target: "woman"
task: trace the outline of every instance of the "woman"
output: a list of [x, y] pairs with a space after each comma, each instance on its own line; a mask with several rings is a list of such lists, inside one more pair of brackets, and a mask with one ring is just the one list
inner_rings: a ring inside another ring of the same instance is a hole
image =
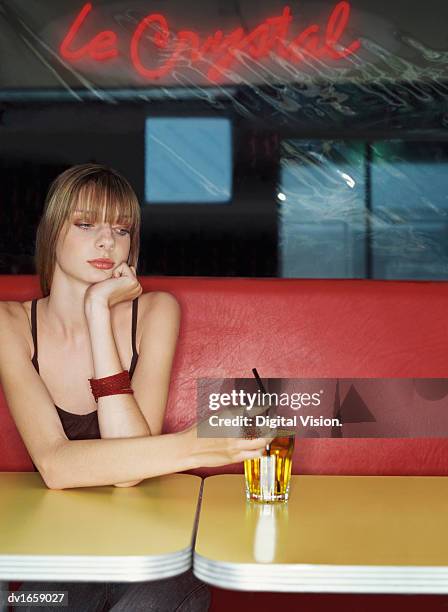
[[[100, 165], [86, 164], [68, 169], [56, 179], [50, 189], [37, 235], [36, 262], [44, 298], [23, 303], [9, 302], [0, 303], [0, 379], [13, 417], [30, 455], [47, 486], [54, 489], [107, 485], [132, 486], [147, 478], [204, 466], [218, 466], [260, 456], [267, 440], [211, 439], [198, 438], [195, 427], [175, 434], [161, 435], [172, 364], [179, 327], [179, 306], [172, 295], [161, 292], [143, 293], [136, 276], [139, 247], [140, 208], [135, 194], [127, 181], [116, 172]], [[112, 609], [202, 610], [208, 607], [208, 590], [188, 572], [179, 578], [136, 585], [69, 585], [69, 609], [89, 610]], [[23, 590], [64, 590], [62, 584], [24, 585]]]

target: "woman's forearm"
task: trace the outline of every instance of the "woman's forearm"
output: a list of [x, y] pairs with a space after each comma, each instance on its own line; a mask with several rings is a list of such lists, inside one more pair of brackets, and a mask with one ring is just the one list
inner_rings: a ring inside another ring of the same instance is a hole
[[[149, 426], [132, 394], [119, 394], [98, 398], [98, 416], [99, 426], [102, 438], [133, 437], [151, 435]], [[86, 313], [91, 343], [94, 367], [94, 378], [101, 378], [113, 375], [123, 370], [113, 333], [110, 310], [107, 304], [96, 302], [86, 303]]]
[[109, 485], [133, 481], [186, 470], [196, 467], [194, 443], [191, 437], [182, 432], [160, 436], [146, 436], [135, 438], [80, 440], [68, 440], [61, 444], [47, 459], [41, 473], [48, 487], [56, 489]]

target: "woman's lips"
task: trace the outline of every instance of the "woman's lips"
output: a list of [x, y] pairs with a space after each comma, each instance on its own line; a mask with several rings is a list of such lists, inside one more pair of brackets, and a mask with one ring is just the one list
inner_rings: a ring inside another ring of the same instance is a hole
[[114, 267], [114, 263], [105, 262], [101, 261], [89, 261], [88, 263], [94, 267], [98, 269], [101, 269], [108, 270]]

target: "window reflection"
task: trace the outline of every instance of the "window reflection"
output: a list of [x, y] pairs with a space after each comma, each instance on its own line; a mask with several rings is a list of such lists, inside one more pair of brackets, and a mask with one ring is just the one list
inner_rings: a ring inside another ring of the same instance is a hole
[[280, 276], [312, 278], [446, 279], [448, 274], [448, 246], [446, 238], [448, 226], [448, 143], [404, 141], [394, 140], [375, 142], [321, 140], [317, 141], [286, 140], [282, 144], [280, 181], [278, 187]]

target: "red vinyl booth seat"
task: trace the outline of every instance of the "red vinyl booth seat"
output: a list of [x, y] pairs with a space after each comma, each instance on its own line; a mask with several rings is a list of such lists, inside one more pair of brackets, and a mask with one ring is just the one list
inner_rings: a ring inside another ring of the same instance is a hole
[[[180, 302], [182, 313], [181, 331], [174, 366], [164, 430], [169, 432], [182, 430], [195, 419], [197, 378], [250, 378], [252, 368], [256, 366], [263, 377], [355, 378], [362, 377], [445, 378], [448, 373], [448, 284], [441, 282], [414, 282], [321, 280], [174, 278], [140, 277], [144, 291], [161, 290], [174, 294]], [[446, 475], [448, 471], [448, 440], [444, 438], [368, 439], [300, 439], [295, 451], [293, 472], [307, 474], [396, 475]], [[0, 471], [32, 471], [31, 461], [13, 422], [0, 388]], [[24, 301], [40, 295], [37, 276], [0, 276], [0, 299]], [[240, 471], [241, 465], [199, 470], [200, 474]]]

